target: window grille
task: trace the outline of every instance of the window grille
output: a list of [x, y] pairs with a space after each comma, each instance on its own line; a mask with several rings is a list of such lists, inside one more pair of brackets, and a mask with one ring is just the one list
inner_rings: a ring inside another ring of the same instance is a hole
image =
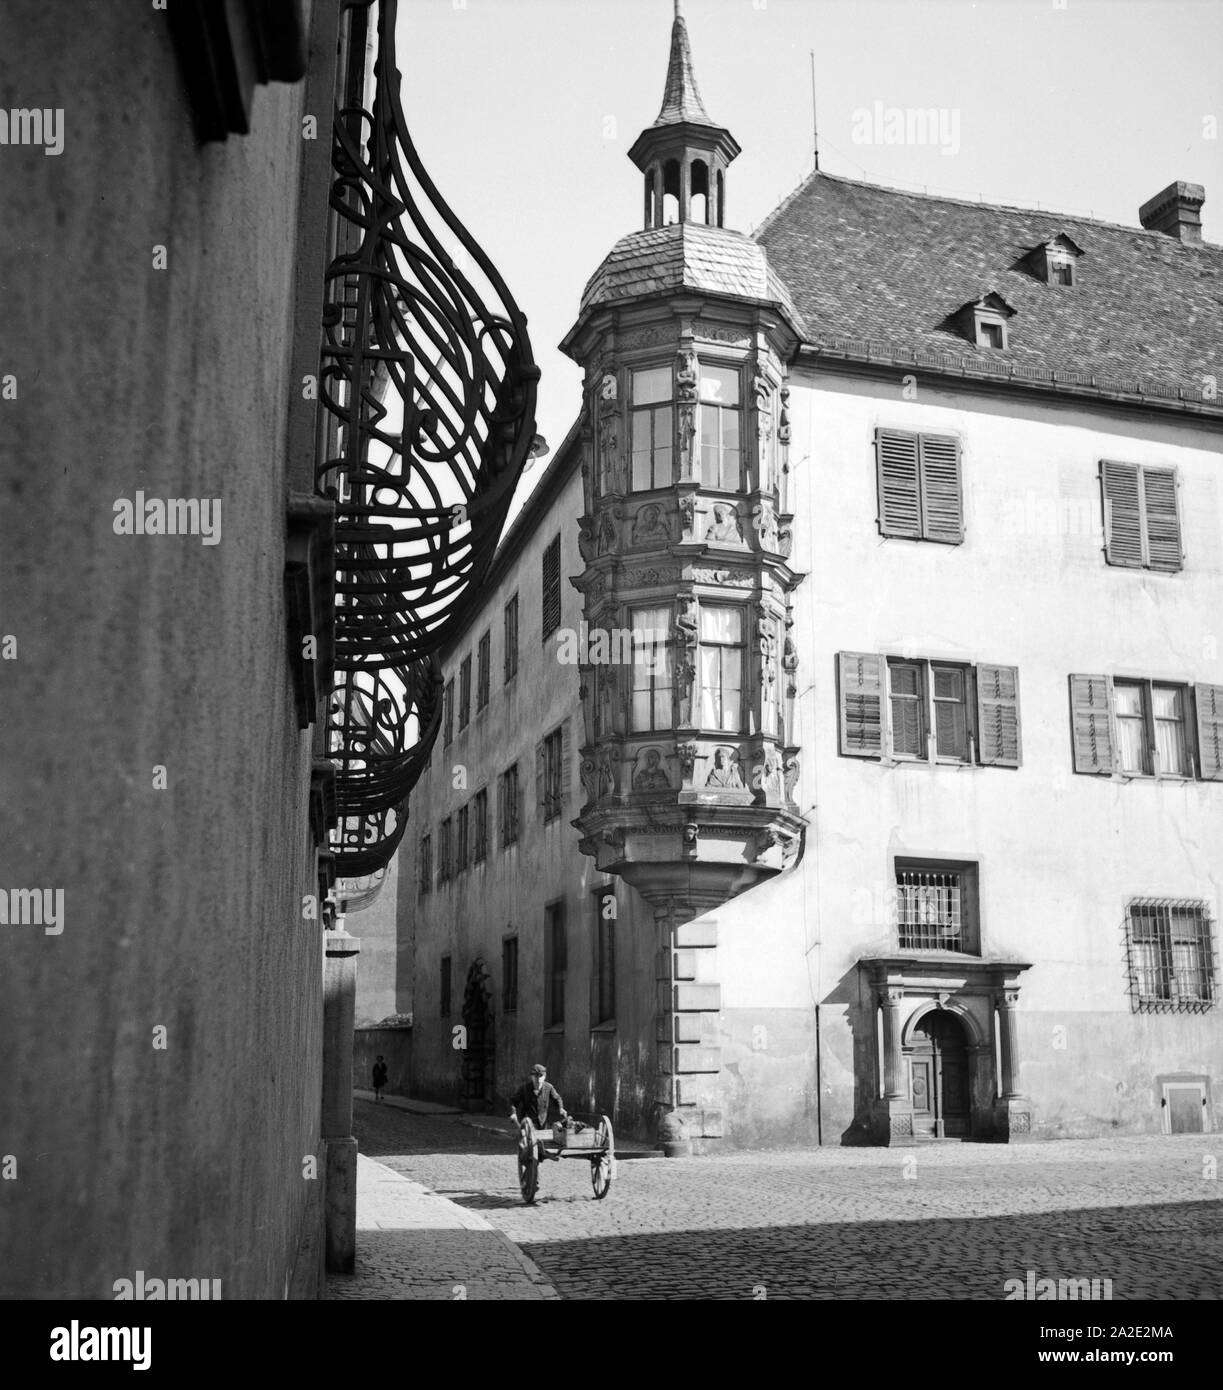
[[1210, 916], [1205, 902], [1165, 899], [1138, 899], [1130, 903], [1127, 914], [1127, 946], [1130, 992], [1135, 1012], [1203, 1012], [1212, 1007], [1215, 999], [1214, 958]]
[[957, 871], [936, 871], [905, 869], [897, 871], [898, 918], [900, 946], [905, 949], [964, 951], [962, 874]]

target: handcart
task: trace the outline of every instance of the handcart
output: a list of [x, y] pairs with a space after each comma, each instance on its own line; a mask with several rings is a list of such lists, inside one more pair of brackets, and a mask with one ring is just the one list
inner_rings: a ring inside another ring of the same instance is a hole
[[521, 1121], [517, 1161], [519, 1182], [524, 1203], [533, 1204], [537, 1192], [541, 1159], [583, 1159], [589, 1161], [594, 1199], [599, 1201], [607, 1195], [615, 1175], [614, 1136], [610, 1119], [602, 1114], [595, 1125], [584, 1125], [574, 1122], [554, 1125], [550, 1130], [538, 1130], [529, 1118]]

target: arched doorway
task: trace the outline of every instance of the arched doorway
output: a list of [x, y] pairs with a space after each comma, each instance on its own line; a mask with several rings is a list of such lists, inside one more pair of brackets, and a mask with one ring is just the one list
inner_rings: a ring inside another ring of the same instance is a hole
[[915, 1023], [908, 1052], [910, 1094], [913, 1110], [913, 1134], [942, 1138], [966, 1136], [970, 1130], [970, 1096], [966, 1034], [963, 1026], [954, 1013], [940, 1008], [929, 1012]]
[[490, 977], [482, 959], [476, 958], [468, 973], [464, 993], [461, 1016], [466, 1033], [466, 1046], [461, 1053], [462, 1078], [460, 1102], [464, 1109], [482, 1111], [491, 1109], [493, 1101], [494, 1057], [494, 1016]]

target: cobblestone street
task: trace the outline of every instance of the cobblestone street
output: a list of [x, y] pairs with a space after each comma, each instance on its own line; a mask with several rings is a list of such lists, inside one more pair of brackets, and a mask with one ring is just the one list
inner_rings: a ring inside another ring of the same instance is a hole
[[689, 1298], [1002, 1299], [1008, 1277], [1112, 1279], [1114, 1299], [1218, 1299], [1223, 1289], [1217, 1252], [1223, 1247], [1223, 1189], [1210, 1177], [1220, 1153], [1218, 1136], [1106, 1139], [1011, 1146], [954, 1144], [893, 1150], [828, 1148], [809, 1152], [757, 1152], [670, 1161], [650, 1155], [621, 1157], [612, 1193], [602, 1202], [592, 1201], [587, 1164], [573, 1160], [544, 1165], [536, 1206], [526, 1207], [518, 1194], [511, 1139], [449, 1118], [419, 1116], [357, 1100], [355, 1124], [361, 1151], [483, 1217], [520, 1246], [564, 1298]]

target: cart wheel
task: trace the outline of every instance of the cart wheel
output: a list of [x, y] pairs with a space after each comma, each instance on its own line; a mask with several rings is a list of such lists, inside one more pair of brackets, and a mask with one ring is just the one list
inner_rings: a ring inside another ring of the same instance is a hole
[[538, 1186], [539, 1164], [537, 1142], [533, 1126], [528, 1119], [521, 1128], [517, 1161], [519, 1183], [523, 1199], [526, 1204], [533, 1204]]
[[598, 1127], [597, 1140], [599, 1147], [603, 1149], [602, 1153], [591, 1159], [591, 1180], [595, 1200], [600, 1200], [608, 1194], [615, 1174], [614, 1139], [611, 1122], [604, 1114], [600, 1119]]

